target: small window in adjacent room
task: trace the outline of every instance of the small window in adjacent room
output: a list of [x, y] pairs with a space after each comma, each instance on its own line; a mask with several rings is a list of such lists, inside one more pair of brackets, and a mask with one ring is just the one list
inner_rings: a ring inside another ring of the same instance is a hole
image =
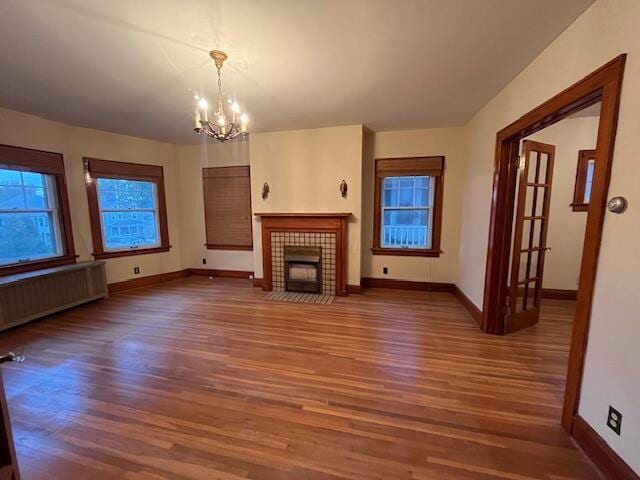
[[578, 159], [573, 201], [572, 206], [573, 211], [587, 211], [591, 193], [595, 163], [595, 150], [579, 150]]
[[73, 243], [62, 155], [10, 146], [0, 146], [0, 275], [24, 272], [76, 262]]
[[89, 202], [95, 258], [106, 258], [169, 251], [167, 222], [164, 189], [163, 169], [159, 166], [126, 163], [94, 159], [85, 159], [87, 171], [87, 190]]
[[374, 229], [373, 254], [388, 255], [440, 256], [440, 230], [442, 211], [443, 185], [444, 157], [418, 157], [420, 158], [376, 159], [374, 213]]
[[205, 216], [206, 243], [207, 249], [240, 250], [252, 250], [252, 228], [250, 182], [250, 168], [246, 166], [231, 166], [229, 167], [221, 167], [203, 168], [203, 180]]

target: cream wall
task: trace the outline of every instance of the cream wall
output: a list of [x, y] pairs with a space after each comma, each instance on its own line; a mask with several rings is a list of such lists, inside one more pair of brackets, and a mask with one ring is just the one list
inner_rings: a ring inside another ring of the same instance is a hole
[[109, 160], [160, 165], [164, 170], [169, 236], [172, 249], [168, 252], [110, 259], [105, 262], [109, 284], [137, 277], [132, 273], [135, 266], [141, 267], [139, 277], [181, 270], [180, 237], [178, 229], [178, 196], [177, 167], [174, 161], [175, 149], [171, 144], [61, 124], [38, 117], [0, 108], [0, 143], [16, 146], [50, 151], [63, 154], [69, 198], [75, 248], [80, 260], [91, 260], [93, 250], [84, 177], [83, 157], [87, 156]]
[[557, 146], [553, 172], [547, 243], [552, 249], [546, 253], [544, 268], [543, 288], [573, 290], [577, 289], [587, 216], [587, 212], [574, 212], [570, 205], [573, 201], [573, 197], [579, 150], [594, 149], [596, 144], [599, 117], [574, 117], [564, 120], [530, 136], [529, 139]]
[[[209, 250], [205, 247], [206, 239], [204, 216], [204, 205], [202, 175], [202, 168], [249, 165], [249, 140], [232, 141], [225, 143], [214, 143], [203, 137], [200, 145], [177, 147], [177, 161], [179, 165], [179, 185], [178, 189], [181, 215], [179, 220], [181, 239], [181, 257], [184, 268], [203, 268], [246, 271], [253, 272], [253, 251]], [[207, 265], [202, 264], [203, 257], [207, 260]]]
[[[363, 170], [362, 277], [385, 278], [397, 280], [441, 282], [455, 283], [457, 275], [462, 194], [462, 186], [464, 178], [464, 128], [442, 128], [421, 130], [378, 132], [373, 134], [373, 149], [364, 157]], [[441, 243], [442, 255], [437, 258], [373, 255], [371, 251], [373, 244], [373, 234], [375, 158], [394, 158], [445, 155], [444, 192]], [[383, 267], [388, 267], [388, 275], [383, 275]]]
[[[361, 125], [252, 134], [250, 159], [252, 194], [252, 208], [254, 212], [318, 213], [323, 212], [351, 212], [348, 231], [348, 285], [360, 285], [360, 241], [362, 193], [361, 188], [363, 129]], [[262, 278], [261, 224], [259, 218], [254, 217], [254, 269], [256, 278]], [[348, 183], [348, 195], [346, 199], [341, 197], [339, 186], [343, 178]], [[262, 200], [261, 193], [264, 181], [270, 185], [270, 193], [267, 200]]]
[[[624, 195], [630, 200], [627, 212], [621, 215], [606, 213], [596, 281], [579, 413], [636, 472], [640, 472], [640, 410], [637, 405], [640, 394], [640, 352], [637, 345], [640, 340], [640, 294], [638, 239], [640, 235], [640, 190], [637, 185], [640, 167], [636, 157], [640, 147], [640, 88], [640, 31], [636, 23], [640, 17], [640, 3], [636, 0], [598, 0], [471, 120], [468, 126], [468, 166], [465, 178], [458, 285], [477, 306], [482, 306], [491, 196], [495, 138], [497, 131], [621, 53], [628, 53], [613, 163], [609, 196]], [[609, 404], [623, 413], [622, 436], [618, 436], [605, 426]]]

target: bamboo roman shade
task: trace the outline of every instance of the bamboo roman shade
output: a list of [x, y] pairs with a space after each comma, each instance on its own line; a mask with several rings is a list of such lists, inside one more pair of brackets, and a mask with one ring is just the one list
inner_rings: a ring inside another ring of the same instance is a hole
[[250, 170], [248, 166], [240, 166], [236, 167], [203, 168], [203, 180], [205, 211], [206, 235], [206, 246], [211, 249], [252, 249], [252, 229], [250, 183]]
[[399, 176], [417, 175], [436, 176], [442, 175], [444, 164], [444, 157], [440, 156], [434, 156], [432, 157], [398, 158], [376, 159], [376, 176], [380, 177]]

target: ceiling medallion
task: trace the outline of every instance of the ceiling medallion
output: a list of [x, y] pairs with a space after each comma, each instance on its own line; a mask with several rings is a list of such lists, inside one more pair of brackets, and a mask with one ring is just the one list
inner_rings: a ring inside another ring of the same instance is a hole
[[[214, 62], [217, 69], [218, 84], [217, 111], [213, 114], [214, 120], [209, 122], [208, 113], [208, 103], [204, 97], [195, 96], [197, 103], [195, 110], [195, 131], [200, 134], [205, 134], [222, 142], [233, 139], [240, 135], [247, 136], [248, 117], [246, 113], [242, 113], [240, 107], [236, 101], [229, 100], [228, 103], [231, 114], [227, 115], [223, 98], [221, 78], [221, 70], [224, 62], [227, 58], [227, 54], [218, 50], [213, 50], [209, 53]], [[227, 121], [230, 117], [231, 121]]]

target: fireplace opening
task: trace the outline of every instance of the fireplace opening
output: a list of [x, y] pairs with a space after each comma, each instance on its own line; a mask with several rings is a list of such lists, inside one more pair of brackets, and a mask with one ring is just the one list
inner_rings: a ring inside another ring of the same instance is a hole
[[284, 245], [284, 259], [285, 291], [309, 293], [322, 293], [322, 246], [298, 246]]

